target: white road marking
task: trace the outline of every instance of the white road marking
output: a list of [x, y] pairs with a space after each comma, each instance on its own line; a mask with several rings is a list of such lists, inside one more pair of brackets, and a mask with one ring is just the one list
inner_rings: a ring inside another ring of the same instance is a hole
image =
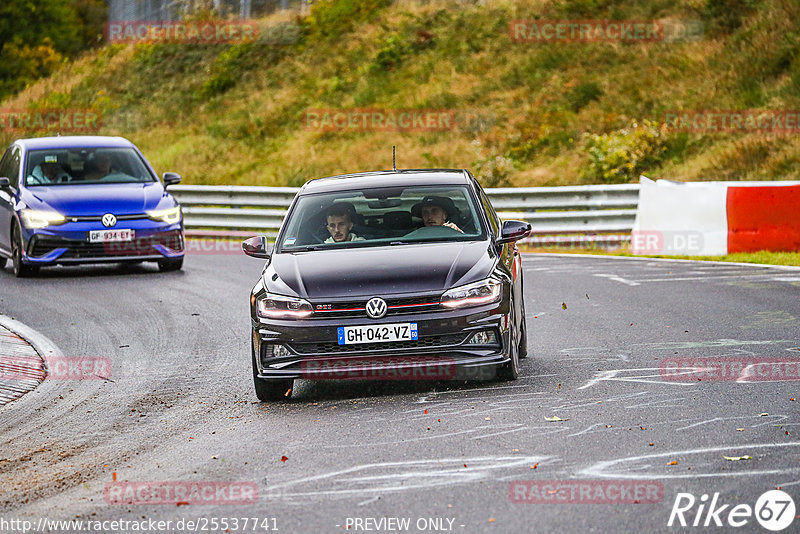
[[[591, 379], [585, 384], [577, 389], [580, 390], [591, 387], [602, 381], [615, 381], [630, 382], [649, 383], [662, 385], [685, 386], [694, 386], [695, 382], [684, 382], [657, 380], [650, 380], [650, 378], [661, 377], [661, 368], [657, 367], [652, 368], [618, 369], [608, 370], [599, 372], [598, 376]], [[659, 371], [659, 373], [653, 374], [646, 374], [630, 376], [617, 376], [622, 373], [633, 372], [642, 372], [644, 371]], [[677, 373], [674, 375], [683, 374], [690, 374], [694, 371], [689, 370]]]
[[[796, 447], [800, 447], [800, 442], [790, 442], [781, 444], [772, 443], [760, 444], [733, 444], [725, 446], [693, 449], [646, 455], [642, 455], [597, 462], [579, 472], [581, 476], [604, 478], [616, 478], [642, 480], [747, 476], [783, 474], [800, 471], [800, 466], [790, 467], [786, 465], [778, 469], [750, 470], [701, 473], [696, 470], [686, 474], [670, 473], [664, 474], [664, 468], [668, 463], [667, 459], [679, 459], [691, 455], [737, 451], [770, 448], [782, 449]], [[625, 463], [647, 462], [641, 465], [614, 470]], [[655, 466], [649, 460], [662, 458]], [[723, 462], [718, 462], [721, 468]], [[649, 471], [642, 471], [649, 468]]]
[[613, 274], [606, 274], [596, 273], [592, 276], [607, 278], [611, 280], [619, 282], [625, 284], [629, 286], [637, 286], [641, 284], [638, 282], [626, 279]]

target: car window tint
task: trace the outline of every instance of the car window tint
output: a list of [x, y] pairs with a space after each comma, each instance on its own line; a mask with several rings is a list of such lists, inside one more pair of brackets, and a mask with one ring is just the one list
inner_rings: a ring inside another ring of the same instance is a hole
[[[330, 247], [349, 246], [385, 246], [399, 242], [409, 242], [474, 240], [483, 236], [485, 232], [476, 205], [467, 187], [452, 185], [448, 186], [418, 186], [383, 190], [345, 191], [301, 196], [290, 214], [278, 243], [280, 249], [297, 249], [310, 246]], [[422, 217], [422, 205], [426, 202], [437, 206], [441, 204], [447, 207], [445, 225], [426, 225]]]
[[8, 175], [7, 171], [11, 159], [11, 155], [12, 147], [9, 147], [5, 152], [0, 162], [0, 176], [5, 177], [12, 179], [12, 177]]
[[8, 167], [2, 175], [8, 177], [12, 186], [17, 189], [19, 185], [20, 155], [20, 148], [15, 146], [11, 148], [11, 155], [9, 159]]
[[481, 202], [484, 207], [488, 219], [494, 235], [499, 235], [500, 227], [500, 222], [499, 218], [494, 210], [483, 190], [479, 190], [479, 194]]
[[[27, 159], [25, 173], [27, 186], [67, 184], [71, 185], [89, 185], [94, 184], [155, 182], [156, 178], [149, 170], [135, 150], [130, 148], [88, 148], [48, 149], [29, 151]], [[41, 164], [56, 159], [61, 170], [70, 176], [70, 180], [54, 183], [42, 175]]]

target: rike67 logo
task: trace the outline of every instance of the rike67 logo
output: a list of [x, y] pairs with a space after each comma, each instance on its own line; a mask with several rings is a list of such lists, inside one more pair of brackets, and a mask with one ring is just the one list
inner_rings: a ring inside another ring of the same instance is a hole
[[705, 493], [698, 499], [691, 493], [677, 493], [667, 524], [668, 527], [677, 526], [707, 527], [712, 526], [742, 527], [746, 525], [751, 525], [746, 531], [753, 531], [752, 520], [753, 516], [764, 529], [776, 532], [784, 530], [794, 522], [796, 511], [795, 503], [791, 496], [782, 490], [770, 490], [758, 497], [754, 506], [744, 503], [734, 504], [720, 502], [720, 495], [717, 491], [710, 497]]

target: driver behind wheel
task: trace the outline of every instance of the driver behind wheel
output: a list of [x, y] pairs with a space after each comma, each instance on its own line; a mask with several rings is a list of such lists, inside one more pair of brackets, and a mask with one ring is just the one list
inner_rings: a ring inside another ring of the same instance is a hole
[[59, 163], [56, 155], [46, 155], [44, 161], [40, 164], [36, 165], [31, 174], [27, 180], [28, 184], [37, 185], [70, 181], [72, 177], [67, 173]]
[[423, 222], [426, 227], [435, 226], [444, 226], [450, 228], [459, 232], [464, 233], [457, 225], [448, 219], [458, 217], [459, 212], [453, 201], [449, 197], [433, 196], [425, 196], [422, 201], [414, 205], [411, 211], [412, 215], [422, 218]]

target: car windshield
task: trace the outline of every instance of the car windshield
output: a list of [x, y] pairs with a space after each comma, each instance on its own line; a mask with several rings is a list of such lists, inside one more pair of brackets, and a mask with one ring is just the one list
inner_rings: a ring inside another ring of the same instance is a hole
[[483, 239], [485, 232], [471, 195], [466, 187], [460, 186], [433, 187], [429, 186], [415, 186], [372, 189], [300, 196], [278, 239], [278, 251], [316, 250], [329, 248], [383, 246], [436, 241], [457, 241]]
[[156, 179], [145, 165], [136, 151], [130, 148], [73, 148], [71, 149], [51, 149], [30, 151], [27, 157], [25, 173], [25, 185], [30, 186], [77, 185], [154, 182]]

